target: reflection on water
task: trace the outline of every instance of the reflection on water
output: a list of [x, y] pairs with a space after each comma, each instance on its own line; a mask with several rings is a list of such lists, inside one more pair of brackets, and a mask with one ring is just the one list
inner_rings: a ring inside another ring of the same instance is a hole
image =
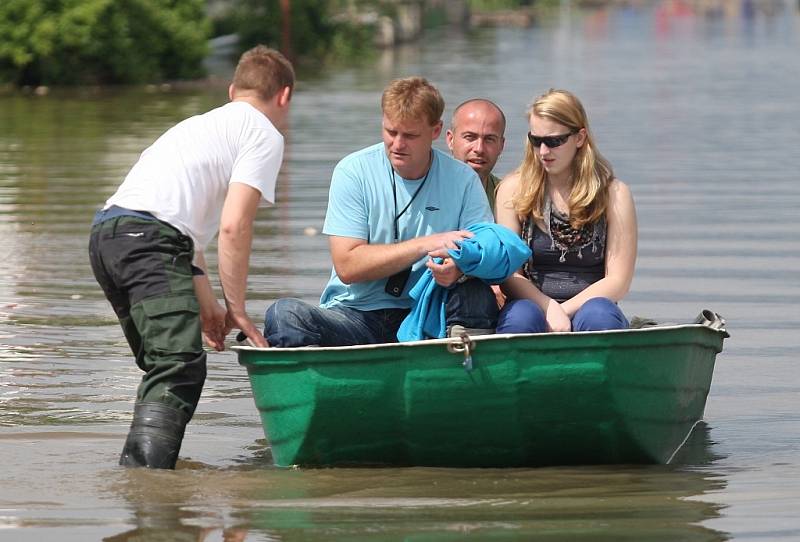
[[[703, 494], [725, 488], [724, 480], [698, 467], [651, 467], [512, 469], [483, 469], [464, 471], [443, 469], [382, 469], [379, 484], [373, 469], [332, 469], [292, 471], [255, 468], [244, 479], [238, 471], [181, 470], [170, 475], [169, 486], [153, 491], [161, 477], [145, 471], [126, 472], [108, 490], [126, 498], [135, 512], [135, 528], [103, 539], [109, 541], [144, 540], [175, 532], [176, 539], [201, 540], [222, 532], [235, 541], [254, 533], [268, 540], [330, 540], [456, 540], [468, 535], [481, 539], [614, 540], [654, 540], [721, 541], [729, 538], [723, 533], [699, 526], [703, 521], [719, 516], [719, 506], [702, 500]], [[702, 427], [694, 435], [690, 449], [708, 459], [708, 432]], [[237, 502], [239, 511], [228, 518], [218, 503]]]
[[145, 147], [174, 122], [224, 102], [226, 85], [163, 89], [130, 88], [55, 90], [45, 97], [26, 94], [0, 96], [0, 460], [0, 528], [14, 540], [210, 540], [371, 539], [446, 540], [471, 535], [479, 539], [650, 540], [800, 539], [800, 458], [800, 423], [796, 388], [800, 292], [798, 232], [800, 119], [797, 3], [789, 0], [676, 0], [623, 2], [619, 7], [583, 11], [567, 0], [533, 28], [430, 32], [427, 41], [389, 52], [372, 65], [303, 77], [296, 93], [275, 208], [259, 211], [251, 270], [249, 309], [256, 321], [274, 298], [288, 295], [315, 301], [331, 269], [325, 237], [320, 235], [331, 169], [342, 155], [379, 140], [379, 93], [389, 78], [420, 73], [442, 89], [449, 107], [475, 95], [498, 101], [508, 116], [507, 143], [496, 173], [509, 173], [521, 159], [526, 129], [523, 111], [530, 98], [552, 86], [573, 89], [586, 103], [600, 148], [634, 192], [640, 224], [640, 250], [633, 290], [621, 305], [627, 314], [682, 322], [708, 307], [725, 316], [731, 335], [717, 364], [704, 425], [690, 440], [675, 466], [512, 470], [382, 469], [274, 470], [245, 374], [231, 351], [209, 356], [209, 376], [198, 411], [188, 429], [177, 472], [159, 473], [120, 470], [115, 464], [126, 432], [139, 375], [112, 312], [90, 272], [86, 252], [88, 221]]

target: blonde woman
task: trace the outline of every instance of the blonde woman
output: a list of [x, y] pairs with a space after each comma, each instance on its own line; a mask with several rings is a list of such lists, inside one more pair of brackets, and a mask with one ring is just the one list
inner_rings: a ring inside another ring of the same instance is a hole
[[497, 193], [497, 222], [519, 233], [533, 251], [532, 259], [500, 286], [508, 299], [499, 317], [497, 333], [527, 333], [584, 331], [628, 328], [628, 322], [617, 304], [628, 292], [633, 277], [637, 248], [637, 224], [634, 203], [628, 186], [615, 178], [610, 164], [598, 151], [589, 128], [586, 113], [578, 98], [565, 90], [551, 90], [536, 99], [527, 111], [529, 125], [528, 142], [522, 164], [502, 182]]

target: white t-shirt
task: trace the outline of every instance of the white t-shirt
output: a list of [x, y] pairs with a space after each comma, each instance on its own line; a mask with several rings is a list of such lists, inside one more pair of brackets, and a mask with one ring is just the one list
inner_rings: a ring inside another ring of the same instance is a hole
[[203, 250], [218, 232], [222, 209], [230, 181], [244, 183], [260, 191], [263, 201], [274, 203], [275, 184], [283, 156], [284, 138], [265, 115], [246, 102], [231, 102], [206, 113], [188, 118], [168, 130], [144, 151], [114, 195], [106, 201], [105, 208], [115, 205], [129, 209], [149, 212], [192, 238], [197, 249]]

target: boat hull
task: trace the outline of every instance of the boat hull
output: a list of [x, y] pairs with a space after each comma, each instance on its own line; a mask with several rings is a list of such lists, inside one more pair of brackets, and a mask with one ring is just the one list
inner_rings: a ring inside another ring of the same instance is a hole
[[702, 417], [711, 382], [715, 360], [727, 333], [701, 325], [682, 325], [606, 332], [475, 337], [469, 341], [472, 370], [465, 368], [464, 340], [448, 339], [361, 347], [275, 349], [238, 348], [239, 362], [247, 368], [256, 404], [277, 466], [377, 465], [463, 467], [509, 467], [588, 464], [668, 463]]

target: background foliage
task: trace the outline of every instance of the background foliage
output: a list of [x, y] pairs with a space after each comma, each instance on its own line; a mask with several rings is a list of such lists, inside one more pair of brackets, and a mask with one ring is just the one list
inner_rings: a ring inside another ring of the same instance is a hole
[[184, 79], [202, 75], [202, 60], [206, 54], [210, 25], [206, 17], [204, 0], [1, 0], [0, 5], [0, 81], [19, 85], [152, 82], [168, 79]]
[[[329, 0], [291, 0], [291, 4], [288, 29], [290, 38], [289, 50], [294, 60], [300, 59], [312, 63], [325, 61], [332, 58], [349, 59], [356, 54], [365, 52], [365, 45], [371, 44], [372, 30], [367, 26], [356, 24], [344, 16], [344, 7], [341, 1]], [[240, 39], [240, 52], [260, 43], [282, 49], [283, 16], [279, 0], [239, 0], [232, 14], [232, 25]], [[361, 2], [355, 4], [381, 4], [374, 2]]]
[[[0, 84], [23, 85], [50, 85], [136, 83], [198, 78], [204, 75], [203, 62], [209, 52], [208, 39], [212, 36], [237, 35], [239, 53], [259, 43], [282, 49], [298, 66], [314, 67], [319, 63], [367, 60], [373, 56], [376, 35], [385, 27], [386, 18], [396, 19], [397, 2], [390, 0], [175, 0], [0, 0]], [[466, 0], [473, 11], [512, 9], [533, 4], [534, 0]], [[432, 2], [422, 24], [436, 26], [446, 21], [440, 4]], [[548, 5], [557, 0], [535, 0], [536, 5]], [[289, 7], [288, 17], [281, 7]]]

